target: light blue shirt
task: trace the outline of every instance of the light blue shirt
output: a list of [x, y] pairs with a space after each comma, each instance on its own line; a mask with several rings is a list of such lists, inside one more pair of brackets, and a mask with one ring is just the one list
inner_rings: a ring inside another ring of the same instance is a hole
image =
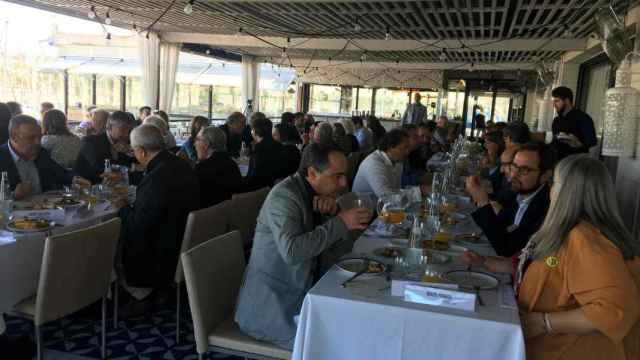
[[32, 191], [31, 194], [38, 194], [42, 193], [42, 188], [41, 186], [39, 172], [33, 160], [25, 160], [18, 155], [11, 146], [11, 142], [9, 140], [8, 146], [10, 153], [18, 171], [22, 183], [30, 183], [32, 187]]
[[367, 153], [373, 150], [373, 136], [370, 130], [364, 127], [354, 130], [354, 135], [357, 139], [360, 147], [361, 152]]
[[522, 219], [529, 205], [535, 196], [543, 189], [544, 185], [541, 185], [536, 191], [531, 194], [526, 196], [520, 195], [516, 196], [516, 200], [519, 206], [514, 221], [514, 226], [519, 226]]

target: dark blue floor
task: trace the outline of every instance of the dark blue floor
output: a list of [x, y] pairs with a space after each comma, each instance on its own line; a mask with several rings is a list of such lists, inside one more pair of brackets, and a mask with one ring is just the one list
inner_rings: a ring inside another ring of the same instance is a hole
[[[181, 323], [182, 338], [180, 343], [176, 345], [175, 332], [175, 308], [169, 304], [161, 306], [154, 311], [144, 316], [127, 319], [119, 318], [119, 329], [113, 329], [112, 310], [112, 303], [108, 305], [107, 339], [108, 359], [198, 359], [193, 334], [193, 327], [188, 309], [188, 302], [184, 301]], [[56, 321], [49, 323], [42, 327], [43, 341], [46, 350], [45, 355], [59, 359], [71, 358], [76, 359], [100, 359], [100, 304], [96, 305]], [[33, 325], [32, 321], [12, 316], [6, 315], [7, 329], [7, 334], [13, 336], [34, 336]], [[236, 360], [240, 357], [226, 355], [209, 352], [206, 359], [221, 359]]]

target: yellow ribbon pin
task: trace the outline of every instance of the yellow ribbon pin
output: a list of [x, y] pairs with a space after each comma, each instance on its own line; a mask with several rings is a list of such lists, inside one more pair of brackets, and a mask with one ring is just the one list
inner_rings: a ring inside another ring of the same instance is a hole
[[553, 256], [548, 256], [545, 261], [546, 265], [552, 268], [554, 268], [558, 266], [559, 264], [559, 260], [557, 257]]

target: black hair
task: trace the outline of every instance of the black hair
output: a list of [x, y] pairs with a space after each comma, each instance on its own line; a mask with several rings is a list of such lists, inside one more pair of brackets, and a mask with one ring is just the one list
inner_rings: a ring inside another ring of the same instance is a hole
[[435, 131], [437, 127], [437, 123], [434, 121], [430, 120], [430, 121], [418, 123], [418, 127], [424, 128], [430, 131], [430, 132], [434, 132]]
[[529, 142], [531, 138], [530, 133], [529, 127], [526, 123], [519, 121], [513, 122], [507, 124], [503, 131], [504, 137], [510, 138], [513, 143], [519, 144], [523, 144]]
[[4, 143], [8, 141], [9, 137], [9, 131], [8, 129], [10, 120], [12, 116], [11, 112], [8, 106], [4, 103], [0, 103], [0, 143]]
[[264, 138], [270, 138], [272, 135], [273, 124], [270, 120], [263, 116], [255, 116], [259, 113], [255, 113], [251, 120], [251, 127], [257, 136]]
[[497, 130], [492, 132], [488, 133], [485, 134], [485, 142], [490, 142], [494, 143], [498, 145], [498, 152], [495, 156], [499, 157], [505, 149], [505, 145], [502, 131]]
[[382, 151], [386, 151], [390, 149], [394, 148], [401, 144], [404, 141], [408, 139], [408, 134], [404, 129], [400, 128], [395, 128], [385, 134], [380, 141], [378, 148]]
[[129, 113], [121, 111], [113, 111], [109, 116], [107, 122], [107, 127], [110, 127], [115, 124], [128, 126], [132, 128], [135, 126], [135, 118], [129, 115]]
[[358, 125], [363, 126], [363, 121], [361, 117], [359, 116], [353, 116], [351, 119], [351, 121], [355, 124], [353, 125]]
[[308, 176], [308, 168], [312, 167], [321, 173], [329, 167], [331, 153], [336, 152], [344, 154], [335, 144], [331, 143], [324, 144], [312, 143], [305, 148], [305, 155], [303, 158], [299, 171], [302, 176]]
[[297, 130], [294, 126], [287, 123], [282, 123], [277, 124], [273, 127], [279, 131], [280, 137], [282, 143], [287, 142], [295, 142], [297, 139]]
[[557, 98], [559, 98], [563, 100], [569, 100], [572, 104], [573, 102], [573, 94], [572, 90], [567, 87], [562, 86], [558, 87], [557, 87], [552, 90], [552, 97]]
[[283, 112], [281, 116], [281, 123], [283, 123], [293, 125], [293, 124], [295, 120], [295, 116], [293, 113], [289, 112]]
[[557, 162], [557, 153], [553, 147], [540, 142], [533, 141], [523, 144], [515, 153], [526, 151], [534, 152], [538, 154], [540, 161], [539, 166], [541, 173], [543, 173], [549, 170], [553, 170]]
[[147, 106], [143, 106], [139, 108], [139, 113], [145, 112], [149, 114], [151, 114], [152, 110], [151, 107]]
[[400, 127], [404, 130], [408, 132], [412, 130], [417, 130], [418, 128], [418, 126], [414, 124], [405, 124]]

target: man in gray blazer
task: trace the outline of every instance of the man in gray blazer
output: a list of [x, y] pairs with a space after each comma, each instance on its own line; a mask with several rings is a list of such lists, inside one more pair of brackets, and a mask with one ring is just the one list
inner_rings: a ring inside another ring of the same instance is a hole
[[[269, 194], [258, 216], [251, 257], [244, 276], [244, 282], [240, 291], [236, 310], [235, 319], [242, 331], [259, 340], [271, 342], [283, 348], [292, 349], [297, 328], [293, 317], [299, 314], [304, 297], [318, 277], [320, 258], [344, 241], [348, 241], [348, 231], [366, 228], [372, 216], [371, 209], [357, 208], [339, 212], [335, 197], [347, 184], [345, 173], [347, 164], [345, 155], [333, 145], [309, 144], [308, 155], [299, 173], [292, 175], [275, 186]], [[331, 216], [323, 222], [325, 216]]]
[[421, 104], [421, 97], [420, 93], [415, 93], [414, 100], [414, 104], [408, 104], [406, 109], [401, 120], [401, 125], [409, 124], [413, 124], [417, 125], [423, 122], [427, 112], [427, 108]]

